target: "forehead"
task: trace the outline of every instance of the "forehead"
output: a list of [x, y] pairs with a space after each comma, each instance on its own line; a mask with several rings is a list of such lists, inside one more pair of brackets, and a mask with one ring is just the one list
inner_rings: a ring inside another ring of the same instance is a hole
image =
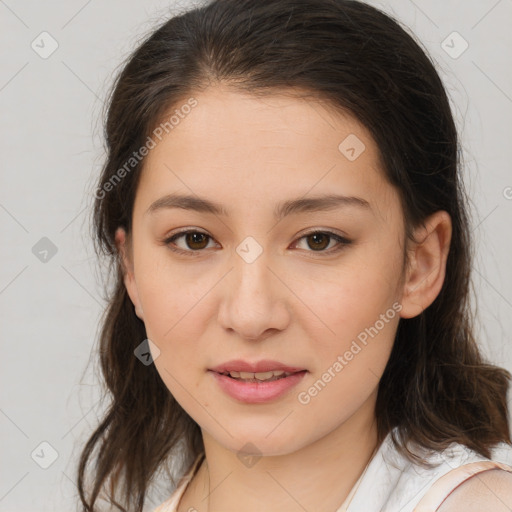
[[[354, 117], [333, 108], [326, 102], [298, 96], [296, 91], [271, 94], [260, 97], [219, 85], [194, 96], [198, 104], [185, 115], [180, 116], [180, 120], [156, 145], [147, 155], [139, 186], [147, 201], [154, 200], [158, 190], [160, 195], [178, 190], [211, 198], [213, 193], [217, 202], [229, 205], [241, 201], [248, 205], [275, 203], [284, 198], [333, 193], [366, 197], [369, 201], [387, 201], [392, 191], [381, 168], [378, 147], [367, 129]], [[168, 118], [187, 102], [186, 97], [182, 103], [177, 102], [163, 118]]]

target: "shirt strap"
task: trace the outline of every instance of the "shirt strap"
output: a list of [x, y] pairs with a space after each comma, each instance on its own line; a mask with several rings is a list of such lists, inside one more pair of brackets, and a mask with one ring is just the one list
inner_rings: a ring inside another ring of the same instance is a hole
[[205, 457], [205, 451], [199, 453], [189, 469], [182, 477], [177, 484], [175, 489], [170, 498], [153, 510], [153, 512], [176, 512], [178, 505], [188, 485], [198, 470], [201, 463]]
[[435, 512], [451, 493], [464, 482], [479, 473], [493, 469], [501, 469], [512, 473], [512, 466], [495, 461], [478, 461], [460, 466], [451, 470], [435, 481], [423, 496], [416, 507], [414, 508], [413, 512]]

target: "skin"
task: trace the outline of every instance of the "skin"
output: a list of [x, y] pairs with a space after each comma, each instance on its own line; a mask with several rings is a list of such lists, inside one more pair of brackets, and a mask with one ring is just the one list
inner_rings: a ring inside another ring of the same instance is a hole
[[[170, 392], [201, 428], [207, 459], [187, 488], [177, 511], [231, 511], [260, 512], [263, 504], [266, 512], [315, 510], [320, 502], [325, 510], [336, 510], [343, 502], [377, 447], [374, 409], [378, 384], [391, 352], [399, 318], [411, 318], [430, 305], [441, 290], [451, 235], [450, 215], [443, 211], [437, 212], [415, 231], [416, 243], [407, 242], [410, 265], [403, 266], [404, 222], [397, 191], [388, 183], [379, 164], [377, 146], [366, 128], [353, 117], [335, 112], [321, 101], [277, 94], [260, 99], [217, 84], [196, 96], [199, 105], [149, 152], [137, 191], [130, 237], [120, 228], [115, 235], [124, 265], [125, 284], [138, 316], [144, 321], [149, 339], [161, 350], [154, 364]], [[272, 403], [243, 404], [223, 393], [207, 369], [235, 357], [252, 361], [271, 359], [309, 370], [300, 385]], [[298, 402], [298, 393], [309, 389], [365, 329], [373, 325], [396, 302], [402, 308], [326, 386], [306, 404]], [[345, 206], [333, 210], [291, 214], [277, 223], [272, 214], [279, 201], [334, 193], [364, 198], [372, 208]], [[191, 194], [219, 202], [230, 212], [228, 216], [169, 208], [146, 213], [151, 203], [172, 192]], [[163, 241], [182, 227], [206, 233], [210, 238], [191, 247], [183, 236], [173, 242], [188, 254], [175, 254]], [[367, 148], [352, 162], [337, 147], [349, 134], [355, 134]], [[311, 231], [333, 231], [353, 241], [336, 253], [337, 241], [331, 238], [322, 245], [304, 234]], [[250, 264], [235, 251], [247, 236], [253, 237], [264, 252]], [[236, 453], [250, 441], [261, 456], [251, 468], [241, 462]]]
[[512, 474], [501, 470], [493, 469], [476, 475], [467, 480], [453, 491], [440, 506], [437, 512], [458, 512], [462, 510], [465, 512], [482, 512], [490, 510], [494, 512], [510, 512], [512, 509]]

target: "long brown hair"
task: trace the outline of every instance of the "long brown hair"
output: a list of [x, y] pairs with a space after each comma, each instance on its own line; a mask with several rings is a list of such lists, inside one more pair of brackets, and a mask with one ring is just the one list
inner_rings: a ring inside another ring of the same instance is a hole
[[[429, 450], [441, 450], [452, 442], [458, 442], [489, 458], [492, 446], [501, 441], [511, 443], [507, 402], [510, 373], [483, 360], [473, 336], [470, 274], [473, 251], [470, 233], [468, 200], [461, 179], [461, 150], [447, 95], [435, 67], [419, 43], [390, 16], [357, 0], [215, 0], [170, 18], [146, 38], [132, 54], [114, 83], [108, 103], [105, 132], [108, 153], [95, 195], [94, 224], [98, 254], [109, 258], [114, 281], [101, 327], [99, 357], [109, 406], [103, 419], [82, 450], [78, 471], [78, 487], [84, 510], [93, 511], [101, 493], [120, 510], [141, 511], [154, 475], [171, 460], [181, 461], [183, 470], [204, 448], [199, 427], [177, 403], [161, 379], [154, 365], [144, 366], [134, 355], [134, 350], [146, 337], [144, 323], [137, 318], [125, 288], [114, 236], [117, 227], [123, 227], [130, 234], [134, 199], [144, 159], [126, 164], [145, 143], [165, 113], [219, 81], [255, 95], [293, 89], [326, 101], [335, 109], [351, 113], [369, 129], [378, 146], [382, 167], [390, 183], [399, 191], [408, 236], [429, 214], [445, 209], [452, 218], [452, 236], [444, 284], [436, 300], [417, 317], [400, 320], [392, 353], [379, 385], [376, 408], [379, 442], [396, 426], [401, 438], [392, 437], [396, 447], [414, 462], [422, 460], [406, 446], [410, 440]], [[95, 459], [91, 484], [86, 486], [86, 468]]]

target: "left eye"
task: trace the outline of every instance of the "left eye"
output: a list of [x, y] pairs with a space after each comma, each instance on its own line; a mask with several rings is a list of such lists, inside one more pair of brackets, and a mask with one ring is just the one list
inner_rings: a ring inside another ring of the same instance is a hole
[[[312, 248], [314, 252], [336, 252], [341, 249], [345, 246], [351, 243], [351, 241], [335, 233], [327, 231], [314, 231], [302, 236], [299, 240], [306, 239], [308, 247]], [[324, 251], [330, 244], [333, 240], [338, 243], [337, 247], [335, 246], [334, 250]]]
[[[172, 251], [180, 253], [187, 253], [200, 252], [208, 246], [208, 240], [213, 240], [213, 238], [203, 232], [192, 230], [188, 230], [175, 234], [163, 241]], [[351, 240], [329, 231], [314, 231], [304, 235], [298, 239], [299, 241], [304, 239], [311, 250], [310, 252], [336, 252], [340, 250], [345, 246], [350, 244]], [[185, 246], [180, 248], [174, 241], [184, 238]], [[329, 247], [332, 241], [335, 241], [338, 245], [333, 248], [332, 246], [326, 251], [325, 249]], [[295, 246], [299, 243], [295, 241]]]

